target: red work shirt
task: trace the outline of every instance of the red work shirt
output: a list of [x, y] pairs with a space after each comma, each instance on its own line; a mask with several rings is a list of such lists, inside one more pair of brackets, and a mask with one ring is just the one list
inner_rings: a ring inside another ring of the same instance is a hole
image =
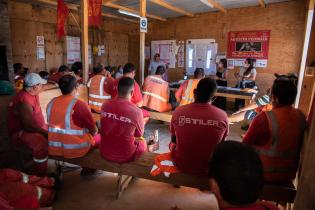
[[84, 101], [78, 100], [77, 101], [74, 107], [73, 108], [73, 112], [72, 117], [74, 124], [82, 128], [86, 128], [90, 130], [93, 130], [96, 124], [90, 109], [88, 105]]
[[32, 95], [27, 92], [28, 91], [22, 90], [14, 97], [12, 101], [9, 105], [8, 112], [8, 130], [10, 135], [12, 135], [17, 132], [19, 132], [24, 129], [20, 119], [20, 117], [15, 113], [15, 109], [18, 103], [23, 103], [27, 104], [32, 107], [33, 111], [32, 117], [33, 123], [34, 123], [39, 127], [45, 128], [46, 127], [44, 117], [42, 113], [42, 112], [39, 101], [39, 96], [37, 95]]
[[103, 104], [102, 108], [101, 121], [101, 145], [100, 150], [103, 157], [108, 160], [113, 162], [122, 163], [126, 162], [131, 161], [136, 149], [135, 141], [135, 137], [141, 137], [144, 131], [144, 127], [143, 116], [141, 110], [135, 105], [128, 100], [119, 98], [115, 98], [107, 103]]
[[250, 126], [243, 139], [243, 143], [246, 143], [252, 145], [262, 146], [267, 144], [271, 136], [271, 133], [269, 127], [269, 122], [265, 112], [262, 112], [255, 117], [250, 125]]
[[54, 83], [58, 83], [60, 78], [63, 76], [64, 76], [64, 74], [60, 72], [58, 72], [56, 73], [51, 76], [50, 76], [48, 80], [51, 81], [56, 82]]
[[10, 206], [5, 195], [4, 194], [0, 192], [0, 209], [3, 210], [13, 210], [13, 207]]
[[237, 207], [225, 208], [222, 210], [280, 210], [277, 207], [269, 203], [265, 202], [260, 202], [258, 203], [244, 207]]
[[[131, 102], [135, 104], [136, 104], [142, 101], [143, 100], [141, 91], [140, 87], [136, 81], [134, 81], [134, 90], [133, 94], [131, 98]], [[118, 95], [118, 85], [119, 81], [122, 77], [113, 81], [110, 86], [109, 91], [109, 93], [113, 99], [114, 98]]]
[[172, 156], [177, 167], [183, 172], [194, 174], [206, 174], [208, 170], [208, 162], [216, 145], [225, 139], [228, 133], [228, 119], [226, 113], [220, 109], [210, 104], [193, 103], [191, 104], [182, 106], [177, 108], [172, 117], [170, 128], [171, 134], [176, 137], [176, 149], [172, 152]]

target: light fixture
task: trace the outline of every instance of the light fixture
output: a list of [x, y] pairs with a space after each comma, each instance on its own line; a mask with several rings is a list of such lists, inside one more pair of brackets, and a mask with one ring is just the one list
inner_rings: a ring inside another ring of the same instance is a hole
[[123, 10], [119, 9], [118, 11], [121, 15], [122, 14], [134, 17], [139, 18], [141, 17], [137, 14], [133, 13]]
[[214, 8], [214, 5], [207, 0], [200, 0], [200, 2], [201, 2], [212, 8]]

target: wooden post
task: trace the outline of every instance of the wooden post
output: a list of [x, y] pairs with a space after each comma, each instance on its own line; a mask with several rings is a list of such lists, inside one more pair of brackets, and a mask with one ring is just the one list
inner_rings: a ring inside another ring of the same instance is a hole
[[88, 47], [88, 0], [81, 0], [81, 50], [82, 54], [83, 74], [83, 82], [86, 84], [88, 80], [89, 70], [89, 66]]
[[[140, 32], [140, 67], [139, 71], [140, 77], [140, 85], [142, 85], [144, 81], [144, 77], [145, 63], [145, 32]], [[146, 17], [146, 0], [140, 0], [140, 16], [142, 17]]]

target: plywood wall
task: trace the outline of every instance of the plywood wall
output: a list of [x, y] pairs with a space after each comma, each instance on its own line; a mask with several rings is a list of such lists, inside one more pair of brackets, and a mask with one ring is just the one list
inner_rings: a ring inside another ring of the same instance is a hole
[[[65, 63], [65, 50], [64, 39], [58, 40], [56, 37], [56, 8], [44, 8], [40, 6], [18, 2], [10, 1], [9, 7], [11, 26], [11, 35], [13, 62], [20, 62], [33, 71], [49, 70], [50, 68], [57, 67]], [[89, 43], [93, 45], [105, 45], [105, 54], [101, 56], [94, 55], [93, 59], [94, 63], [103, 63], [107, 65], [116, 65], [126, 63], [128, 60], [128, 36], [136, 28], [137, 24], [129, 23], [107, 19], [103, 19], [105, 20], [100, 28], [89, 28]], [[66, 26], [67, 34], [73, 36], [80, 36], [80, 29], [78, 25], [80, 22], [80, 18], [76, 13], [72, 12], [73, 15], [69, 15], [67, 24]], [[45, 39], [46, 60], [37, 60], [36, 55], [36, 36], [43, 35]]]
[[[227, 48], [228, 31], [257, 30], [271, 30], [270, 48], [269, 53], [268, 68], [264, 69], [258, 69], [258, 77], [257, 81], [261, 89], [265, 90], [271, 85], [274, 73], [279, 73], [298, 72], [302, 53], [306, 13], [306, 4], [304, 0], [299, 0], [267, 5], [267, 8], [251, 7], [229, 10], [226, 14], [219, 12], [208, 13], [197, 15], [193, 18], [187, 17], [182, 17], [169, 20], [165, 22], [157, 22], [152, 24], [152, 33], [146, 38], [152, 40], [175, 39], [179, 41], [190, 39], [196, 39], [211, 38], [215, 39], [219, 46], [218, 52], [226, 52]], [[170, 72], [170, 79], [175, 80], [182, 77], [183, 69], [176, 69]], [[233, 77], [231, 77], [230, 83], [233, 84]]]

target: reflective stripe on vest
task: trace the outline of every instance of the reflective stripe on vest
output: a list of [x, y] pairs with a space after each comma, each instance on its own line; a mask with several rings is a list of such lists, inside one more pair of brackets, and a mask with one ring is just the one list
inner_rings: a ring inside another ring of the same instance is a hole
[[193, 84], [193, 80], [190, 79], [187, 86], [185, 93], [185, 95], [181, 98], [189, 102], [193, 102], [195, 100], [190, 98], [189, 99], [190, 92]]
[[163, 97], [154, 93], [148, 92], [147, 91], [143, 91], [143, 94], [151, 96], [155, 98], [164, 102], [167, 102], [167, 100]]
[[89, 105], [93, 105], [101, 107], [103, 104], [103, 103], [96, 102], [94, 101], [90, 101], [89, 99]]
[[150, 76], [151, 81], [152, 80], [155, 80], [162, 83], [165, 83], [165, 81], [161, 78], [156, 77], [152, 76]]
[[37, 198], [39, 203], [41, 198], [42, 198], [42, 193], [43, 195], [41, 187], [37, 186], [36, 185], [37, 193]]
[[[99, 95], [91, 94], [89, 94], [89, 97], [93, 98], [102, 99], [111, 99], [111, 96], [104, 96], [104, 90], [103, 92], [104, 85], [106, 78], [103, 76], [101, 79], [99, 89]], [[90, 82], [91, 84], [91, 80], [92, 80], [91, 78]]]
[[[79, 135], [83, 136], [87, 131], [86, 129], [84, 130], [79, 130], [71, 129], [71, 128], [70, 124], [72, 111], [75, 104], [77, 100], [77, 98], [73, 98], [69, 105], [68, 105], [65, 118], [65, 129], [61, 129], [61, 128], [49, 126], [48, 129], [49, 132], [54, 133], [64, 134], [73, 135]], [[47, 109], [47, 113], [48, 121], [49, 123], [50, 119], [51, 111], [54, 100], [52, 100], [49, 104]]]
[[101, 96], [93, 94], [89, 94], [89, 97], [93, 98], [102, 99], [107, 99], [107, 100], [111, 99], [111, 96]]
[[28, 183], [29, 181], [29, 176], [26, 174], [22, 172], [21, 171], [22, 179], [23, 184], [24, 183]]
[[298, 156], [300, 154], [295, 151], [287, 150], [289, 151], [278, 151], [277, 149], [279, 142], [279, 124], [273, 111], [267, 111], [269, 112], [265, 112], [269, 121], [271, 124], [271, 137], [272, 141], [270, 149], [266, 150], [257, 148], [257, 152], [261, 155], [263, 155], [277, 158], [294, 158]]
[[80, 144], [65, 144], [61, 142], [50, 141], [48, 142], [49, 146], [54, 147], [60, 147], [66, 149], [80, 149], [85, 148], [91, 145], [87, 142], [84, 142]]
[[43, 163], [47, 161], [48, 159], [48, 157], [46, 157], [42, 159], [38, 159], [33, 157], [33, 161], [36, 163]]

